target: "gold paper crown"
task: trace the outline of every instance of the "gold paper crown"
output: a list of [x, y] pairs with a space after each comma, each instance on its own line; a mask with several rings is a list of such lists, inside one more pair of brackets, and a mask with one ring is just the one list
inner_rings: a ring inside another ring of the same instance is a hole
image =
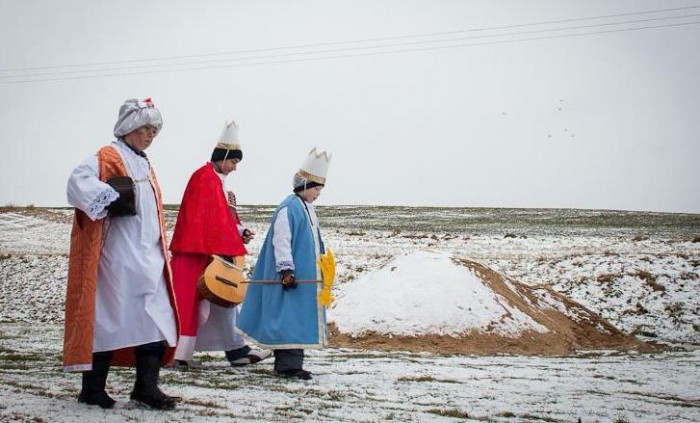
[[309, 153], [298, 172], [297, 173], [300, 177], [317, 183], [325, 185], [327, 173], [331, 158], [331, 155], [325, 152], [317, 152], [315, 146]]
[[223, 129], [216, 147], [221, 149], [232, 150], [241, 149], [241, 146], [238, 140], [238, 127], [234, 120], [230, 122], [226, 122]]

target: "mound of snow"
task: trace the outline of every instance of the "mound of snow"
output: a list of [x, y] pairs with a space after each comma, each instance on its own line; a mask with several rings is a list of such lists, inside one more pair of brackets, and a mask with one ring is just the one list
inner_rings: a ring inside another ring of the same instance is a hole
[[399, 256], [380, 269], [348, 285], [345, 290], [339, 292], [335, 307], [329, 311], [329, 320], [335, 323], [340, 332], [356, 336], [371, 332], [404, 335], [436, 334], [458, 336], [475, 331], [515, 337], [526, 331], [547, 332], [548, 329], [520, 310], [484, 283], [481, 276], [473, 270], [452, 259], [449, 255], [431, 252], [418, 251]]

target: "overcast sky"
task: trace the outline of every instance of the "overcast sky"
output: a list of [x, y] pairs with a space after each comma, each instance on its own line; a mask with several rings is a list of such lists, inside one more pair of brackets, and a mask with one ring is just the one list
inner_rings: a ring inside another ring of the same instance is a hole
[[110, 140], [119, 107], [126, 98], [152, 98], [164, 117], [164, 128], [148, 151], [168, 203], [178, 203], [190, 174], [207, 161], [226, 119], [238, 121], [245, 159], [228, 182], [242, 204], [276, 204], [291, 190], [291, 178], [313, 146], [333, 153], [328, 182], [318, 204], [341, 204], [619, 209], [700, 213], [700, 0], [454, 1], [425, 0], [361, 1], [0, 1], [0, 173], [0, 205], [66, 206], [65, 187], [70, 170]]

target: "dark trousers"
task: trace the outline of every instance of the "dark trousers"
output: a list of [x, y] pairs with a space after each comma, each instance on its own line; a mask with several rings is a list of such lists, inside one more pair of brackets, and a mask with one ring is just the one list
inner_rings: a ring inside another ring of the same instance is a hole
[[135, 348], [136, 368], [136, 374], [135, 391], [148, 390], [157, 390], [157, 388], [161, 363], [166, 347], [165, 341], [158, 341], [140, 345]]
[[292, 370], [299, 370], [303, 368], [304, 353], [304, 349], [278, 349], [273, 351], [275, 359], [274, 366], [274, 371], [281, 372]]
[[82, 377], [82, 386], [81, 397], [87, 397], [96, 395], [105, 391], [106, 383], [107, 378], [113, 354], [113, 351], [101, 352], [93, 353], [92, 370], [90, 371], [83, 372]]
[[164, 354], [166, 347], [166, 341], [158, 341], [136, 346], [135, 351], [135, 355], [148, 355], [150, 354], [162, 356]]

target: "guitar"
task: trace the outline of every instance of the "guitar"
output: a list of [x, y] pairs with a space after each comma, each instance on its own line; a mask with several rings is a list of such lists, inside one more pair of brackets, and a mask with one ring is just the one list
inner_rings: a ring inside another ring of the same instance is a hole
[[200, 297], [220, 306], [229, 308], [234, 307], [242, 302], [245, 296], [248, 285], [244, 279], [243, 270], [244, 260], [244, 256], [235, 256], [232, 263], [217, 255], [212, 255], [210, 262], [202, 275], [198, 280], [197, 286]]

